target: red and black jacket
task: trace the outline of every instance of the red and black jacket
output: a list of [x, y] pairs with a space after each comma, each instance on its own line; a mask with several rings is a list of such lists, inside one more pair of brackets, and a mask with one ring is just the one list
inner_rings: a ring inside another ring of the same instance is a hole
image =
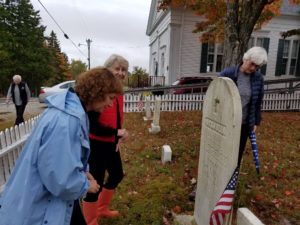
[[100, 141], [105, 142], [117, 143], [118, 141], [117, 132], [118, 134], [118, 129], [121, 129], [122, 125], [123, 117], [123, 95], [119, 95], [115, 100], [112, 107], [107, 108], [103, 112], [99, 113], [95, 112], [88, 112], [90, 124], [90, 133], [89, 138], [91, 139]]

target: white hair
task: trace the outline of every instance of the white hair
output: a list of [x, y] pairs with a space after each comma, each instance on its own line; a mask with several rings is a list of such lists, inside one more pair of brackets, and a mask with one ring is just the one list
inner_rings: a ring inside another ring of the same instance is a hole
[[265, 49], [264, 48], [255, 46], [255, 47], [250, 48], [245, 54], [244, 52], [243, 61], [248, 60], [249, 60], [259, 66], [261, 66], [267, 64], [267, 53]]
[[22, 81], [22, 77], [19, 75], [14, 75], [12, 79], [13, 79], [14, 82], [21, 82]]

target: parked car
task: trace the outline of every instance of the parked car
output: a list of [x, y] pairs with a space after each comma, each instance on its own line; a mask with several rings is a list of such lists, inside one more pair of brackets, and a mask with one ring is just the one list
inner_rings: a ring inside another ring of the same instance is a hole
[[58, 84], [51, 87], [41, 87], [39, 95], [39, 101], [40, 103], [44, 103], [45, 102], [45, 98], [51, 95], [56, 94], [71, 87], [74, 87], [75, 85], [75, 80], [69, 80], [71, 81], [66, 81]]
[[203, 84], [203, 86], [201, 85], [201, 87], [186, 87], [178, 89], [174, 89], [171, 93], [176, 94], [195, 93], [206, 92], [209, 84], [213, 79], [210, 77], [181, 77], [181, 78], [175, 81], [172, 85], [173, 86], [188, 85], [192, 86], [192, 85]]

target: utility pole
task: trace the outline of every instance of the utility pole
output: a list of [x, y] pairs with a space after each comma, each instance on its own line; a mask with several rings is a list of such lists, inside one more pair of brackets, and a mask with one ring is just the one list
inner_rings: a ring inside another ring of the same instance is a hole
[[92, 41], [91, 39], [87, 39], [86, 42], [87, 42], [88, 50], [88, 69], [90, 69], [90, 45]]
[[[87, 39], [86, 42], [87, 42], [88, 52], [88, 59], [87, 57], [88, 63], [88, 69], [90, 69], [90, 47], [92, 40], [91, 39]], [[82, 45], [86, 45], [84, 44], [79, 43], [78, 46]]]

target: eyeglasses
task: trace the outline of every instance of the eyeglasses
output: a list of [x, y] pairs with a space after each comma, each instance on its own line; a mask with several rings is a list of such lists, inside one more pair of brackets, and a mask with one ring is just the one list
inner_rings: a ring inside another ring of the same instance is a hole
[[249, 61], [251, 67], [256, 67], [254, 68], [259, 69], [261, 66], [254, 63], [255, 62]]

